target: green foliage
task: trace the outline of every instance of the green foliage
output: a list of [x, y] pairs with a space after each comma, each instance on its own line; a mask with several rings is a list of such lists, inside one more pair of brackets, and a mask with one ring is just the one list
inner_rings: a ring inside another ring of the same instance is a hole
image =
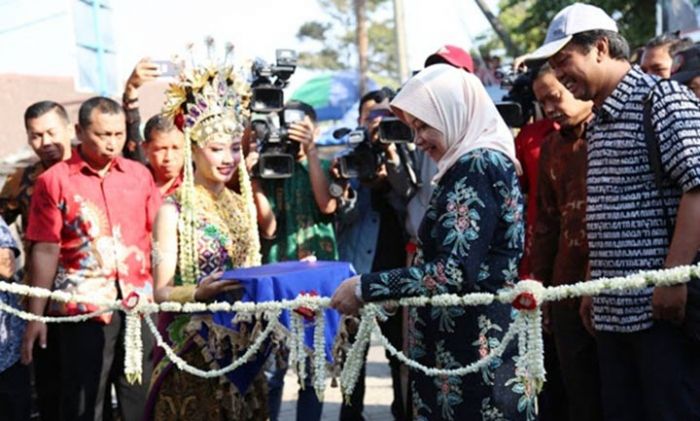
[[[547, 28], [554, 16], [563, 8], [575, 2], [575, 0], [501, 0], [499, 18], [512, 37], [514, 42], [522, 51], [529, 52], [541, 45], [545, 37]], [[655, 0], [590, 0], [586, 2], [602, 8], [616, 20], [622, 34], [628, 41], [632, 48], [643, 45], [649, 39], [654, 36], [656, 11], [655, 10]], [[498, 41], [489, 40], [488, 47], [499, 46]]]
[[[318, 0], [326, 15], [326, 21], [310, 21], [303, 24], [297, 32], [297, 38], [310, 46], [299, 53], [299, 64], [308, 68], [334, 70], [355, 68], [357, 53], [356, 48], [355, 13], [352, 0]], [[369, 46], [368, 58], [369, 72], [381, 77], [398, 80], [398, 63], [392, 8], [391, 0], [367, 0], [366, 4], [367, 16], [367, 26]]]
[[310, 21], [304, 23], [299, 29], [296, 36], [300, 39], [307, 38], [318, 41], [322, 41], [326, 38], [326, 33], [330, 28], [330, 24], [316, 21]]

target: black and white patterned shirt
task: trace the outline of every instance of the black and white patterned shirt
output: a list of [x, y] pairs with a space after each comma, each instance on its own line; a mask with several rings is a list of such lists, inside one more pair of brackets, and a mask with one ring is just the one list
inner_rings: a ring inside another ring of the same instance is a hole
[[[650, 165], [644, 136], [643, 113], [644, 102], [652, 88], [652, 123], [658, 139], [664, 171], [671, 182], [664, 195], [669, 217], [674, 220], [682, 193], [700, 186], [700, 101], [685, 87], [671, 81], [661, 81], [656, 77], [644, 74], [638, 66], [634, 66], [596, 112], [596, 118], [589, 127], [586, 137], [588, 142], [587, 199], [587, 224], [590, 259], [591, 279], [627, 275], [638, 271], [663, 267], [669, 243], [666, 221], [663, 216], [662, 204]], [[633, 332], [652, 327], [651, 298], [653, 288], [604, 294], [594, 298], [594, 323], [597, 330], [613, 332]]]

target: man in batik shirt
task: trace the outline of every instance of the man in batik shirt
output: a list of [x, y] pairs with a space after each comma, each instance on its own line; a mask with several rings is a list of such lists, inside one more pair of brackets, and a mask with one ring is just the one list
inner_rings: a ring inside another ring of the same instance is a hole
[[[19, 169], [7, 179], [0, 193], [0, 214], [7, 224], [14, 224], [19, 216], [22, 224], [16, 224], [24, 245], [25, 266], [17, 274], [19, 279], [26, 278], [29, 271], [30, 244], [24, 237], [28, 223], [30, 201], [37, 178], [47, 169], [71, 156], [71, 142], [75, 133], [65, 109], [62, 105], [52, 101], [40, 101], [29, 106], [25, 111], [24, 120], [28, 143], [39, 159], [36, 163]], [[47, 419], [57, 413], [59, 405], [57, 398], [59, 387], [57, 383], [59, 363], [56, 358], [56, 354], [47, 349], [35, 349], [33, 372], [40, 414]], [[56, 325], [48, 327], [48, 341], [57, 347], [58, 341]]]
[[8, 225], [13, 224], [20, 215], [22, 232], [26, 231], [28, 221], [29, 205], [35, 182], [39, 175], [55, 164], [69, 158], [71, 154], [70, 143], [74, 136], [74, 132], [65, 109], [62, 105], [52, 101], [42, 101], [31, 105], [25, 110], [24, 121], [29, 144], [40, 160], [34, 164], [19, 169], [7, 179], [0, 193], [0, 213]]
[[[125, 140], [125, 117], [120, 105], [109, 98], [95, 97], [82, 104], [76, 133], [81, 143], [68, 160], [54, 166], [38, 178], [31, 204], [27, 239], [33, 242], [30, 285], [111, 300], [125, 298], [135, 293], [143, 300], [151, 300], [153, 290], [150, 259], [152, 222], [160, 202], [160, 195], [147, 169], [140, 164], [122, 157], [121, 153]], [[101, 315], [89, 321], [59, 324], [60, 346], [58, 350], [61, 367], [61, 410], [57, 417], [61, 420], [101, 420], [104, 403], [109, 401], [110, 373], [120, 373], [114, 380], [118, 392], [120, 412], [124, 420], [141, 419], [150, 375], [151, 362], [144, 361], [141, 385], [129, 385], [123, 373], [125, 316], [120, 311]], [[29, 322], [23, 342], [23, 359], [31, 360], [31, 352], [37, 339], [40, 346], [46, 346], [45, 324], [37, 322]], [[52, 303], [47, 313], [58, 315], [75, 315], [99, 310], [93, 302]], [[34, 298], [29, 301], [29, 310], [35, 314], [44, 314], [46, 299]], [[148, 360], [152, 346], [151, 335], [141, 334], [144, 341], [143, 355]]]
[[[532, 276], [547, 286], [554, 286], [586, 280], [588, 251], [585, 225], [586, 201], [586, 141], [584, 137], [585, 127], [592, 117], [592, 103], [588, 101], [579, 101], [559, 82], [550, 67], [545, 64], [539, 71], [533, 83], [533, 90], [547, 117], [552, 119], [560, 128], [546, 135], [541, 147], [537, 193], [537, 215], [533, 230], [531, 257]], [[580, 300], [572, 299], [550, 303], [547, 311], [550, 329], [554, 338], [561, 376], [566, 394], [569, 421], [597, 420], [602, 418], [599, 395], [598, 369], [595, 340], [585, 329], [578, 314]]]

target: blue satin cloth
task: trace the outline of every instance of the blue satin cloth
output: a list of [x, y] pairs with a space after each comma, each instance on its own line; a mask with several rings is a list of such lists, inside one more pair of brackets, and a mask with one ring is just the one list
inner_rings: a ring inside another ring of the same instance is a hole
[[[240, 301], [249, 302], [259, 302], [289, 300], [297, 298], [300, 294], [314, 292], [321, 297], [331, 297], [338, 286], [346, 279], [356, 274], [352, 264], [345, 262], [331, 262], [327, 261], [307, 262], [294, 261], [270, 264], [249, 268], [240, 268], [225, 272], [221, 279], [238, 281], [244, 286], [244, 293]], [[241, 390], [247, 390], [255, 374], [265, 361], [269, 352], [269, 346], [260, 354], [254, 359], [226, 376]], [[325, 348], [327, 361], [332, 364], [332, 348], [338, 329], [340, 314], [332, 309], [325, 309]], [[211, 314], [214, 323], [230, 329], [239, 330], [232, 324], [235, 314], [228, 312], [216, 312]], [[313, 337], [314, 331], [313, 321], [305, 321], [306, 327], [304, 340], [307, 348], [314, 349]], [[290, 328], [290, 314], [286, 309], [280, 316], [280, 321], [286, 328]], [[230, 354], [219, 361], [221, 366], [230, 364], [231, 358]], [[231, 296], [222, 295], [216, 300], [231, 300]], [[201, 332], [205, 338], [209, 332]]]

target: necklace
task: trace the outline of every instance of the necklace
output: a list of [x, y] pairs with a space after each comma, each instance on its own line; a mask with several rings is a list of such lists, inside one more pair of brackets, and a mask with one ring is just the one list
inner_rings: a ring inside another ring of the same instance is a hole
[[195, 206], [195, 214], [201, 219], [209, 221], [209, 233], [218, 238], [222, 245], [226, 250], [234, 267], [249, 266], [253, 263], [251, 257], [259, 255], [259, 246], [257, 246], [257, 229], [252, 220], [252, 216], [248, 210], [248, 205], [245, 198], [225, 188], [218, 195], [197, 184], [194, 188], [193, 202]]

